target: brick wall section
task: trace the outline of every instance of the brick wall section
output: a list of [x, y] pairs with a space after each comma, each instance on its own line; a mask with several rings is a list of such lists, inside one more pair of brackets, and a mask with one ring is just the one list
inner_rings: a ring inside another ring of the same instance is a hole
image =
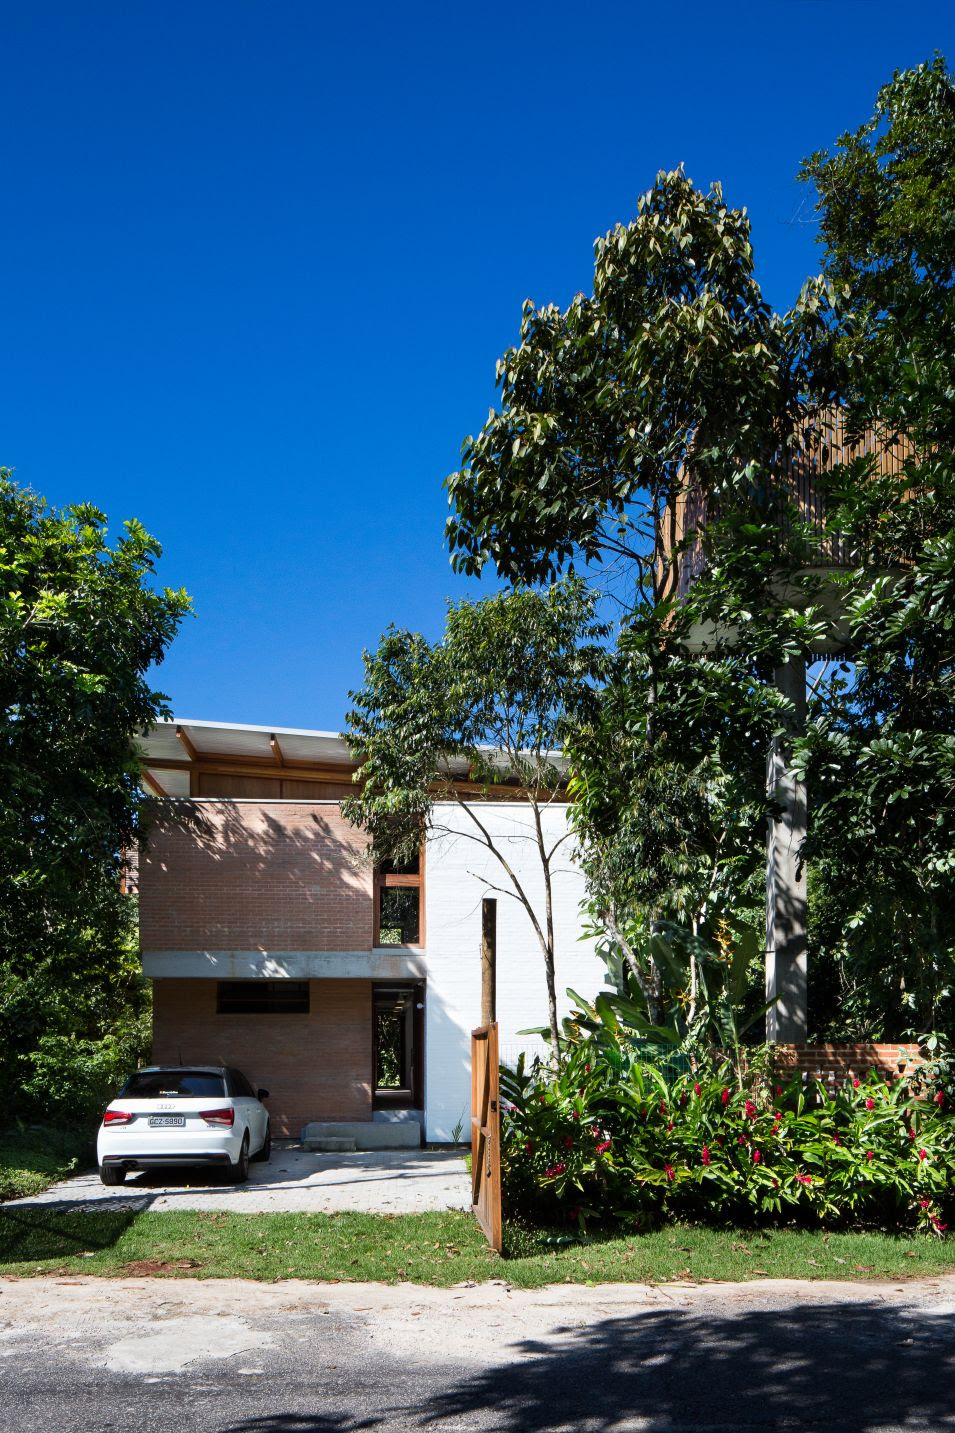
[[231, 1065], [241, 1070], [256, 1088], [267, 1087], [272, 1131], [277, 1136], [298, 1136], [304, 1123], [316, 1119], [371, 1120], [372, 1030], [371, 982], [359, 979], [310, 981], [310, 1013], [306, 1015], [220, 1015], [216, 1013], [216, 982], [197, 979], [167, 979], [154, 981], [153, 1062]]
[[140, 940], [143, 951], [160, 950], [325, 951], [370, 949], [374, 932], [371, 871], [354, 868], [353, 857], [363, 846], [363, 837], [344, 821], [336, 803], [225, 802], [159, 804], [140, 862]]
[[826, 1083], [841, 1083], [844, 1079], [854, 1077], [863, 1078], [873, 1070], [894, 1078], [909, 1072], [923, 1061], [918, 1044], [903, 1043], [862, 1043], [839, 1045], [778, 1045], [774, 1047], [774, 1065], [779, 1074], [787, 1074], [795, 1070]]

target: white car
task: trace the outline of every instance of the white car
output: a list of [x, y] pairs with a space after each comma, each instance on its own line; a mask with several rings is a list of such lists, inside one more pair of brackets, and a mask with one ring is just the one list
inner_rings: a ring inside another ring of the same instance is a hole
[[268, 1090], [254, 1090], [239, 1070], [218, 1066], [160, 1066], [143, 1068], [131, 1076], [105, 1111], [97, 1140], [97, 1155], [101, 1180], [106, 1185], [122, 1185], [128, 1172], [166, 1166], [221, 1166], [236, 1184], [247, 1179], [250, 1159], [268, 1161], [271, 1151], [269, 1116], [263, 1102], [268, 1096]]

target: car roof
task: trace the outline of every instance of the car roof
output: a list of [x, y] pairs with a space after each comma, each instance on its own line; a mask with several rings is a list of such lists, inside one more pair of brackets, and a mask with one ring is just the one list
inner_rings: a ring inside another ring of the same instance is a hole
[[134, 1073], [173, 1073], [183, 1070], [221, 1074], [225, 1074], [230, 1067], [226, 1066], [185, 1063], [187, 1064], [167, 1065], [152, 1065], [140, 1068]]

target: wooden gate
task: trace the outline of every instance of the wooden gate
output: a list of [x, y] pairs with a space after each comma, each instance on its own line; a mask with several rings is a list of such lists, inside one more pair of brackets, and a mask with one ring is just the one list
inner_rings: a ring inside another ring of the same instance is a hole
[[495, 1022], [472, 1031], [472, 1118], [471, 1125], [472, 1201], [474, 1215], [492, 1247], [500, 1253], [502, 1249], [502, 1233], [498, 1027]]

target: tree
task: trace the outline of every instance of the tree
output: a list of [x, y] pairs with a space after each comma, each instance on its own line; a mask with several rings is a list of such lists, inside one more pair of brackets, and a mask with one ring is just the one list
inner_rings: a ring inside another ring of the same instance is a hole
[[862, 1033], [898, 1034], [907, 1024], [925, 1028], [951, 1020], [955, 971], [955, 390], [955, 87], [943, 58], [897, 74], [880, 90], [871, 120], [804, 163], [802, 175], [815, 188], [828, 304], [808, 351], [816, 396], [839, 402], [856, 432], [877, 428], [898, 453], [897, 473], [876, 474], [870, 453], [833, 472], [829, 499], [833, 523], [852, 538], [852, 564], [840, 583], [849, 634], [844, 658], [819, 685], [801, 758], [816, 795], [807, 853], [817, 867], [815, 943], [835, 966], [835, 987]]
[[3, 996], [0, 1034], [7, 1099], [29, 1075], [28, 1057], [46, 1034], [78, 1039], [100, 1033], [125, 1003], [129, 988], [130, 902], [121, 892], [122, 854], [139, 839], [142, 806], [133, 733], [165, 712], [164, 699], [146, 680], [151, 665], [160, 661], [189, 605], [185, 593], [154, 589], [152, 581], [159, 546], [137, 522], [127, 522], [124, 535], [110, 547], [104, 514], [86, 504], [55, 512], [42, 499], [16, 486], [7, 470], [0, 470], [0, 778], [4, 795], [0, 816], [0, 978]]
[[[550, 1027], [555, 1049], [559, 1050], [552, 887], [570, 831], [555, 837], [544, 816], [565, 794], [567, 772], [560, 750], [569, 718], [589, 702], [603, 659], [604, 628], [594, 620], [594, 599], [579, 581], [564, 581], [542, 592], [514, 589], [477, 602], [450, 604], [443, 640], [431, 645], [419, 634], [390, 628], [373, 654], [365, 653], [365, 680], [348, 715], [346, 737], [360, 761], [358, 791], [342, 805], [346, 816], [369, 835], [369, 860], [404, 860], [416, 853], [425, 834], [448, 832], [440, 817], [440, 803], [452, 803], [466, 820], [454, 831], [490, 853], [500, 870], [501, 885], [488, 882], [487, 887], [519, 902], [527, 914], [543, 955]], [[504, 838], [491, 829], [481, 799], [493, 790], [527, 804], [531, 819], [527, 834]], [[529, 842], [537, 854], [544, 900], [539, 903], [513, 858], [512, 840]]]
[[[568, 734], [594, 900], [626, 940], [624, 915], [637, 926], [677, 911], [693, 933], [752, 901], [752, 880], [762, 856], [767, 799], [763, 763], [769, 741], [784, 739], [812, 792], [806, 857], [813, 858], [818, 909], [843, 920], [823, 937], [867, 1009], [852, 1016], [863, 1033], [897, 1034], [903, 1023], [937, 1021], [951, 987], [955, 864], [953, 733], [953, 441], [955, 97], [943, 60], [896, 76], [880, 94], [872, 121], [803, 167], [818, 194], [824, 265], [788, 315], [773, 315], [758, 292], [745, 213], [725, 207], [718, 185], [701, 195], [681, 173], [660, 175], [632, 220], [597, 242], [593, 295], [577, 297], [566, 311], [525, 305], [520, 342], [497, 365], [501, 402], [478, 437], [465, 440], [463, 468], [450, 477], [449, 545], [457, 568], [478, 573], [490, 562], [509, 580], [545, 581], [576, 562], [607, 563], [625, 575], [617, 683], [596, 726]], [[787, 478], [805, 437], [835, 404], [867, 443], [821, 482], [828, 505], [824, 525], [794, 502]], [[807, 735], [795, 741], [796, 705], [777, 689], [777, 674], [841, 651], [844, 662], [812, 672]], [[903, 440], [901, 475], [879, 472], [872, 437], [883, 449]], [[828, 545], [835, 534], [850, 560], [844, 575], [832, 573]], [[832, 1009], [816, 1016], [817, 1030], [832, 1026]]]

